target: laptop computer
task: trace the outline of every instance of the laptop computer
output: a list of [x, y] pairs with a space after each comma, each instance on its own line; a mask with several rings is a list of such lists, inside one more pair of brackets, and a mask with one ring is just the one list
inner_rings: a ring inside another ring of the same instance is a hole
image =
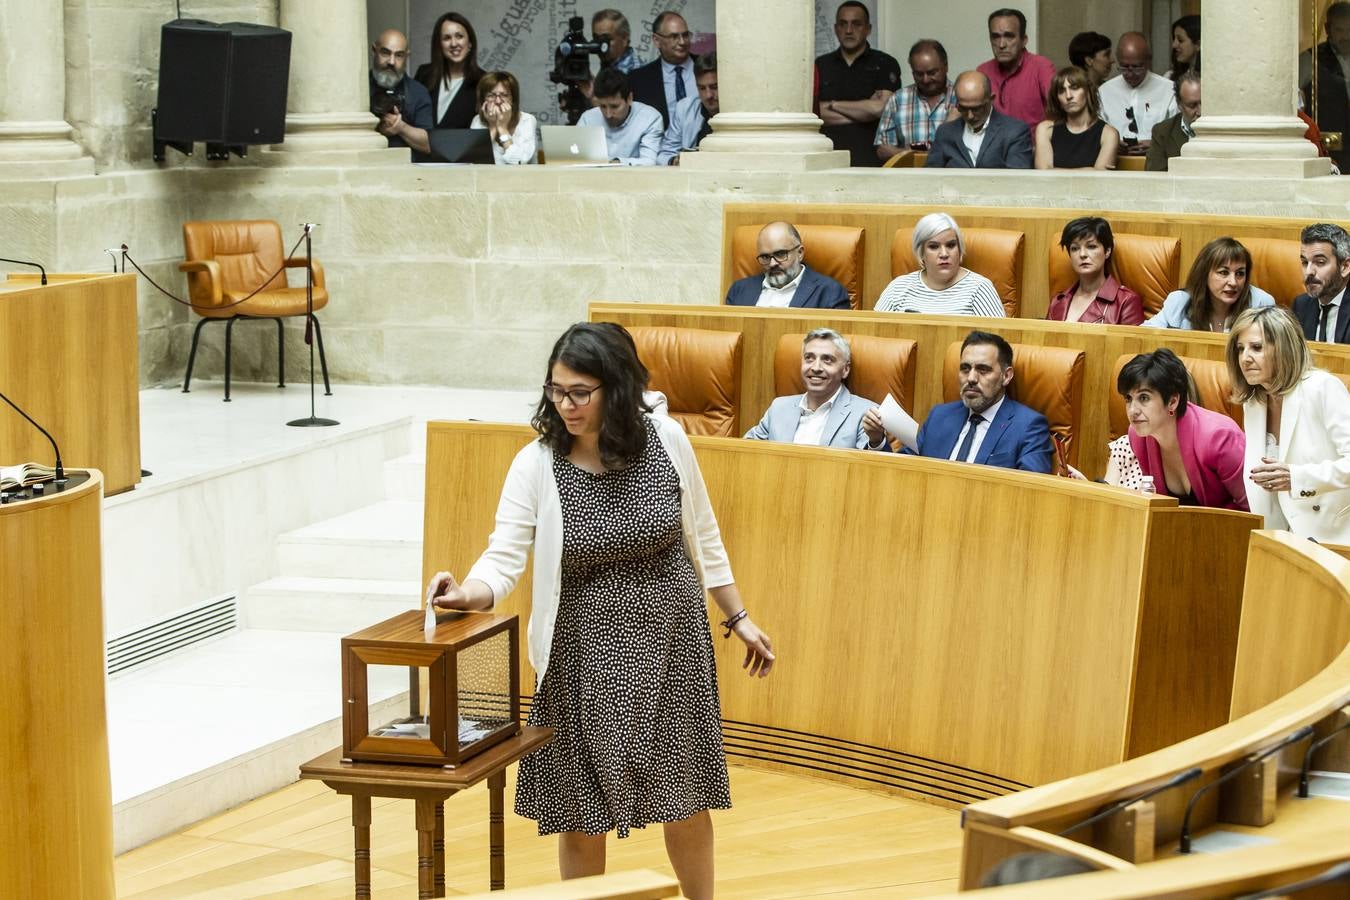
[[481, 129], [432, 129], [427, 132], [430, 152], [426, 154], [413, 150], [412, 159], [413, 163], [495, 164], [489, 130]]
[[541, 143], [545, 163], [549, 165], [601, 166], [618, 165], [610, 162], [604, 128], [600, 126], [541, 126]]

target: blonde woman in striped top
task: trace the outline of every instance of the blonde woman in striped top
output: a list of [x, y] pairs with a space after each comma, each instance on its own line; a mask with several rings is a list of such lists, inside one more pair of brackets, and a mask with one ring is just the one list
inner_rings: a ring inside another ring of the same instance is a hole
[[1004, 317], [1006, 311], [990, 279], [962, 267], [965, 245], [959, 227], [951, 216], [942, 211], [925, 215], [914, 227], [913, 250], [920, 269], [894, 279], [883, 292], [875, 307], [875, 311]]

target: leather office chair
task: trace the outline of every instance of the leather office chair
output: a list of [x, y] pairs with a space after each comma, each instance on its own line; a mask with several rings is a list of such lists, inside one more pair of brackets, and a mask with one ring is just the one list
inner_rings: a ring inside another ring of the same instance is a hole
[[[1006, 316], [1013, 317], [1019, 316], [1022, 291], [1025, 237], [1023, 232], [1000, 229], [962, 227], [962, 233], [966, 249], [963, 266], [988, 278], [993, 284], [1004, 305]], [[896, 230], [891, 249], [891, 270], [893, 278], [919, 269], [912, 247], [913, 227]]]
[[[862, 228], [846, 226], [799, 224], [793, 223], [802, 237], [805, 264], [817, 272], [832, 278], [841, 283], [848, 292], [851, 308], [860, 310], [863, 274], [864, 232]], [[740, 225], [732, 233], [732, 281], [764, 272], [756, 259], [758, 235], [766, 223], [754, 225]]]
[[[187, 273], [189, 297], [200, 320], [193, 335], [183, 390], [188, 392], [201, 330], [210, 321], [226, 322], [224, 401], [230, 402], [233, 325], [241, 319], [274, 320], [278, 335], [278, 387], [284, 387], [284, 332], [282, 318], [306, 316], [307, 302], [304, 284], [297, 288], [287, 286], [284, 268], [306, 268], [304, 256], [285, 258], [280, 226], [275, 221], [249, 221], [190, 221], [183, 224], [185, 262], [179, 264], [179, 270]], [[322, 309], [328, 301], [322, 265], [313, 260], [312, 310]], [[326, 395], [331, 391], [318, 316], [310, 317], [317, 342]], [[262, 290], [243, 300], [262, 285]]]
[[[906, 411], [912, 411], [917, 357], [915, 340], [864, 335], [843, 335], [849, 341], [852, 361], [850, 375], [846, 382], [851, 392], [880, 404], [889, 392]], [[801, 378], [801, 356], [804, 333], [781, 335], [775, 350], [774, 365], [775, 397], [804, 393], [805, 386]]]
[[[1052, 436], [1060, 439], [1067, 463], [1077, 466], [1079, 447], [1076, 438], [1082, 421], [1082, 401], [1085, 359], [1085, 351], [1066, 348], [1019, 344], [1012, 344], [1014, 363], [1014, 378], [1009, 387], [1008, 396], [1046, 416]], [[943, 401], [950, 402], [959, 399], [958, 379], [961, 343], [955, 341], [949, 347], [944, 359], [943, 380]]]
[[[1160, 310], [1167, 294], [1180, 287], [1180, 240], [1174, 237], [1120, 233], [1113, 233], [1115, 247], [1112, 253], [1114, 273], [1121, 284], [1142, 295], [1146, 317], [1154, 315]], [[1049, 270], [1049, 288], [1051, 297], [1073, 285], [1077, 279], [1066, 252], [1057, 245], [1050, 249]]]
[[[1181, 360], [1190, 374], [1194, 390], [1188, 397], [1188, 403], [1194, 403], [1206, 409], [1224, 413], [1241, 426], [1244, 420], [1243, 407], [1230, 399], [1232, 385], [1225, 362], [1181, 356]], [[1136, 354], [1123, 354], [1115, 361], [1110, 382], [1112, 396], [1109, 400], [1109, 422], [1112, 439], [1126, 432], [1129, 425], [1124, 399], [1114, 389], [1121, 370]]]
[[670, 416], [680, 422], [688, 434], [729, 437], [741, 435], [738, 419], [741, 377], [742, 337], [740, 333], [676, 327], [633, 327], [628, 329], [635, 342], [639, 357], [650, 372], [650, 389], [663, 392], [667, 398]]
[[1249, 238], [1245, 237], [1238, 239], [1252, 254], [1252, 270], [1249, 274], [1249, 282], [1273, 295], [1277, 303], [1289, 308], [1294, 298], [1305, 292], [1305, 288], [1300, 260], [1301, 244], [1299, 240], [1255, 237]]

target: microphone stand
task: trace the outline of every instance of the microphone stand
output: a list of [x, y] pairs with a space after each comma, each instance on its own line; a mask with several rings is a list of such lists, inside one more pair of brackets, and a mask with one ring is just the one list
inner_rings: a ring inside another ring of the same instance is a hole
[[10, 263], [32, 267], [38, 269], [40, 273], [40, 284], [45, 287], [48, 283], [47, 276], [44, 267], [36, 262], [16, 259], [0, 258], [0, 262]]
[[68, 480], [63, 465], [59, 449], [52, 435], [21, 408], [1, 392], [0, 398], [39, 431], [52, 445], [55, 458], [55, 483], [59, 489], [63, 489]]
[[286, 423], [289, 427], [304, 427], [336, 426], [340, 424], [337, 420], [317, 417], [315, 413], [315, 400], [313, 307], [312, 229], [317, 226], [312, 223], [303, 223], [306, 258], [306, 297], [307, 311], [305, 341], [309, 346], [309, 371], [311, 410], [310, 417], [292, 420]]

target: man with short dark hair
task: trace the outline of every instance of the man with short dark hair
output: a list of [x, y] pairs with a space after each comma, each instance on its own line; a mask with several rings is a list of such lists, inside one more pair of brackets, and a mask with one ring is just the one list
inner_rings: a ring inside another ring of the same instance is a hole
[[711, 133], [710, 120], [719, 113], [716, 53], [708, 53], [697, 58], [694, 64], [695, 82], [698, 91], [697, 96], [688, 97], [676, 104], [670, 123], [665, 132], [656, 165], [679, 165], [679, 152], [697, 148], [703, 137]]
[[1101, 116], [1119, 132], [1122, 144], [1121, 153], [1143, 156], [1147, 151], [1154, 126], [1177, 113], [1175, 86], [1170, 80], [1151, 71], [1152, 52], [1146, 37], [1141, 32], [1126, 32], [1119, 40], [1117, 46], [1117, 63], [1121, 74], [1105, 82], [1099, 90]]
[[666, 11], [659, 14], [653, 24], [653, 38], [658, 51], [658, 58], [633, 70], [631, 74], [631, 82], [635, 99], [655, 109], [662, 118], [662, 128], [668, 127], [671, 114], [676, 104], [694, 93], [694, 58], [691, 54], [692, 34], [685, 19], [678, 12]]
[[726, 297], [726, 304], [744, 306], [840, 309], [850, 309], [848, 292], [838, 281], [810, 269], [804, 262], [805, 248], [799, 232], [791, 223], [780, 221], [764, 225], [756, 239], [757, 259], [765, 274], [742, 278], [732, 284]]
[[388, 147], [410, 147], [424, 154], [430, 150], [427, 132], [434, 127], [434, 107], [429, 93], [423, 85], [407, 76], [408, 40], [403, 33], [394, 28], [382, 32], [371, 46], [369, 78], [372, 113], [380, 119], [375, 129], [387, 138]]
[[886, 104], [901, 85], [900, 65], [894, 57], [870, 47], [868, 41], [871, 31], [870, 14], [866, 5], [856, 0], [847, 0], [837, 8], [834, 29], [840, 46], [834, 51], [820, 56], [815, 60], [817, 112], [824, 124], [821, 132], [831, 138], [835, 149], [849, 151], [852, 166], [880, 166], [874, 148], [876, 125]]
[[1350, 235], [1340, 225], [1319, 223], [1305, 227], [1302, 232], [1300, 256], [1306, 292], [1293, 300], [1293, 310], [1303, 327], [1307, 340], [1350, 344], [1350, 312], [1344, 311], [1347, 280], [1350, 280]]
[[612, 67], [628, 75], [640, 66], [641, 62], [631, 44], [631, 29], [627, 18], [619, 10], [606, 8], [596, 12], [592, 18], [592, 38], [596, 41], [608, 41], [608, 50], [600, 59], [602, 69]]
[[908, 58], [912, 78], [911, 83], [893, 94], [883, 109], [874, 138], [877, 157], [884, 162], [907, 146], [917, 151], [929, 150], [938, 127], [944, 123], [956, 103], [953, 85], [948, 76], [948, 59], [946, 50], [938, 40], [921, 39], [911, 47]]
[[1147, 171], [1167, 171], [1170, 159], [1180, 156], [1181, 148], [1194, 136], [1193, 124], [1201, 115], [1201, 76], [1196, 69], [1192, 68], [1181, 74], [1176, 83], [1178, 113], [1153, 127], [1147, 153], [1145, 167]]
[[605, 131], [608, 154], [612, 162], [630, 166], [655, 166], [663, 133], [663, 128], [660, 116], [652, 107], [634, 100], [628, 76], [612, 67], [602, 70], [595, 78], [593, 84], [594, 107], [583, 112], [577, 124], [581, 126], [602, 126]]
[[1046, 57], [1027, 51], [1026, 17], [1019, 9], [1004, 8], [993, 11], [988, 18], [989, 38], [994, 57], [976, 68], [987, 77], [994, 95], [997, 111], [1022, 121], [1031, 129], [1045, 117], [1046, 101], [1055, 72], [1054, 63]]
[[1033, 161], [1030, 131], [1022, 121], [1001, 113], [995, 108], [988, 78], [982, 72], [966, 72], [959, 75], [954, 89], [958, 117], [938, 127], [925, 166], [939, 168], [1007, 168], [1030, 169]]
[[1046, 473], [1052, 472], [1053, 453], [1047, 421], [1043, 415], [1005, 395], [1014, 375], [1012, 347], [1000, 335], [972, 330], [962, 343], [958, 378], [959, 400], [934, 407], [917, 433], [917, 451], [920, 456]]

